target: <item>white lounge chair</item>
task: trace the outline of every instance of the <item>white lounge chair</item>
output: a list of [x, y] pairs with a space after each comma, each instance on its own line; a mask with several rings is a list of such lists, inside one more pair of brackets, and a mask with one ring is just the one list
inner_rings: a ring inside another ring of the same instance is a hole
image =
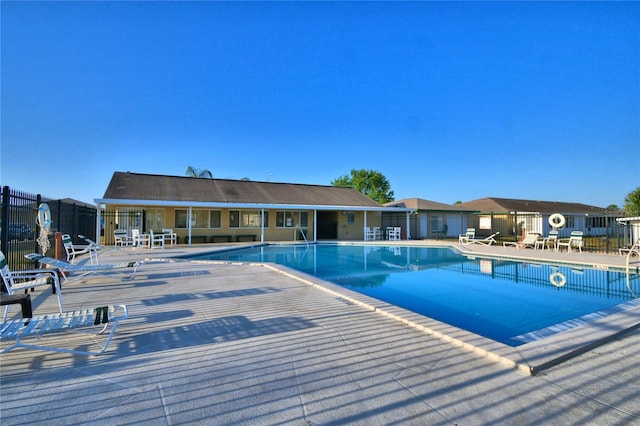
[[[8, 294], [11, 295], [20, 290], [26, 291], [35, 287], [48, 286], [52, 287], [52, 291], [57, 297], [60, 312], [63, 312], [62, 300], [60, 283], [56, 269], [39, 269], [33, 270], [11, 271], [8, 265], [5, 255], [0, 250], [0, 274], [4, 282]], [[3, 317], [6, 319], [10, 306], [6, 305]]]
[[495, 243], [497, 243], [494, 237], [500, 233], [498, 232], [495, 233], [485, 238], [475, 238], [468, 240], [468, 243], [477, 244], [487, 245], [491, 245]]
[[536, 249], [536, 244], [540, 236], [540, 233], [528, 233], [523, 240], [519, 242], [503, 242], [503, 247], [511, 246], [515, 246], [517, 249], [530, 247]]
[[97, 245], [93, 244], [82, 245], [82, 246], [73, 244], [72, 237], [68, 234], [62, 234], [62, 240], [63, 244], [67, 257], [67, 261], [70, 263], [74, 263], [76, 256], [84, 254], [89, 254], [91, 264], [95, 263], [94, 262], [94, 255], [97, 261]]
[[572, 252], [572, 248], [577, 248], [579, 252], [582, 252], [583, 240], [583, 231], [572, 231], [570, 235], [569, 239], [562, 239], [558, 241], [557, 246], [557, 250], [560, 251], [562, 247], [566, 247], [568, 252]]
[[75, 265], [62, 260], [55, 259], [50, 257], [43, 256], [37, 253], [33, 253], [25, 255], [26, 258], [51, 266], [60, 272], [66, 280], [68, 272], [78, 272], [84, 275], [91, 273], [102, 272], [107, 272], [122, 269], [132, 269], [132, 273], [129, 279], [133, 279], [138, 269], [144, 262], [142, 261], [134, 261], [106, 264], [82, 265]]
[[464, 234], [459, 235], [459, 242], [463, 244], [466, 244], [470, 242], [470, 240], [471, 240], [475, 239], [475, 235], [476, 231], [475, 228], [467, 228], [466, 233]]
[[[103, 353], [107, 348], [120, 320], [128, 317], [127, 307], [123, 305], [114, 305], [53, 314], [34, 316], [36, 317], [11, 320], [0, 324], [0, 341], [13, 340], [13, 344], [0, 350], [3, 353], [18, 347], [41, 350], [87, 355], [98, 355]], [[69, 331], [84, 331], [95, 330], [97, 334], [103, 334], [108, 327], [111, 323], [111, 329], [103, 346], [97, 351], [78, 350], [40, 344], [44, 335]], [[32, 338], [25, 342], [25, 338]]]

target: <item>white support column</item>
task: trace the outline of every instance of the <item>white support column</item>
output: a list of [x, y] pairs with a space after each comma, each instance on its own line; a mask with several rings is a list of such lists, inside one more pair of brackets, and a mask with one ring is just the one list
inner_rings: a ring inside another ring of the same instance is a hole
[[[97, 206], [96, 227], [96, 237], [97, 243], [99, 247], [102, 246], [101, 241], [101, 209], [104, 208], [104, 204], [101, 204]], [[105, 237], [106, 239], [106, 235], [105, 233]]]
[[406, 215], [406, 238], [407, 240], [411, 239], [410, 236], [410, 216], [412, 212], [407, 212]]
[[314, 237], [313, 242], [317, 242], [317, 209], [314, 209], [313, 223], [314, 223], [313, 229]]
[[192, 206], [189, 206], [188, 213], [188, 222], [187, 227], [188, 231], [187, 238], [187, 243], [190, 247], [191, 243], [192, 227]]

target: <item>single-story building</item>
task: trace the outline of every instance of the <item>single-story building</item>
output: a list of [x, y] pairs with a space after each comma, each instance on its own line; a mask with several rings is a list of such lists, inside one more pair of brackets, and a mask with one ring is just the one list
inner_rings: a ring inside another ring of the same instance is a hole
[[[617, 222], [625, 226], [626, 227], [625, 238], [625, 245], [631, 246], [640, 242], [640, 215], [635, 217], [628, 217], [616, 218]], [[628, 240], [626, 239], [628, 236]]]
[[410, 208], [385, 207], [352, 188], [316, 185], [221, 179], [214, 179], [121, 172], [115, 172], [102, 198], [94, 200], [98, 206], [97, 228], [103, 244], [114, 244], [113, 233], [115, 229], [138, 230], [144, 233], [153, 230], [172, 229], [181, 243], [253, 240], [258, 241], [286, 241], [303, 240], [314, 241], [319, 239], [360, 240], [364, 239], [364, 227], [382, 226], [382, 213], [387, 212], [400, 213], [405, 216], [404, 234], [410, 233], [409, 226]]
[[[473, 209], [464, 208], [459, 205], [451, 205], [419, 198], [408, 198], [383, 204], [388, 207], [398, 207], [406, 209], [410, 209], [414, 212], [410, 217], [410, 235], [411, 239], [424, 239], [454, 237], [458, 238], [458, 235], [465, 233], [469, 221], [468, 217], [477, 211]], [[383, 215], [383, 222], [385, 226], [391, 226], [395, 225], [391, 217], [392, 213], [386, 212]], [[403, 218], [398, 216], [397, 221]]]
[[560, 237], [568, 237], [573, 230], [583, 231], [586, 235], [595, 236], [602, 236], [607, 235], [607, 229], [616, 225], [615, 219], [623, 215], [623, 211], [612, 211], [599, 207], [578, 203], [528, 200], [489, 197], [457, 204], [459, 208], [477, 211], [469, 221], [469, 227], [474, 227], [486, 235], [500, 230], [502, 235], [519, 236], [524, 232], [535, 232], [546, 236], [552, 227], [549, 221], [550, 216], [557, 213], [564, 217], [564, 224], [559, 230]]

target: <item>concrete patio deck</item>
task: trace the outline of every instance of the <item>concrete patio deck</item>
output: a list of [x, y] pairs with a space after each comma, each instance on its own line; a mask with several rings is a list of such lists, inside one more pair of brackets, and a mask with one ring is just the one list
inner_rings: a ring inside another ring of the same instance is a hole
[[[62, 285], [65, 310], [116, 303], [128, 304], [130, 317], [121, 323], [106, 353], [96, 357], [17, 349], [0, 356], [0, 421], [3, 425], [26, 424], [229, 424], [282, 425], [351, 424], [454, 424], [467, 425], [490, 424], [640, 424], [640, 313], [638, 307], [628, 309], [622, 318], [597, 325], [598, 332], [626, 332], [557, 365], [551, 364], [534, 376], [523, 374], [522, 366], [543, 364], [572, 349], [572, 339], [591, 339], [594, 329], [579, 330], [523, 350], [509, 349], [411, 313], [284, 268], [260, 265], [189, 262], [162, 262], [142, 265], [133, 281], [124, 273], [94, 274]], [[622, 256], [548, 252], [473, 245], [457, 247], [470, 255], [585, 264], [603, 268], [624, 266]], [[102, 263], [158, 257], [164, 258], [225, 247], [219, 244], [189, 247], [181, 246], [159, 250], [123, 249], [99, 255]], [[57, 311], [56, 299], [48, 290], [36, 290], [33, 296], [35, 314]], [[65, 334], [45, 338], [68, 347], [85, 347], [93, 342], [91, 337]]]

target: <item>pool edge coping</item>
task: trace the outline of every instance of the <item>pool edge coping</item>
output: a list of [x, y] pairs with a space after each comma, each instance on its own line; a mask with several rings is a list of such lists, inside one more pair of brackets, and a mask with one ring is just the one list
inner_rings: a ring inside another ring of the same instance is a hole
[[319, 289], [368, 310], [395, 320], [462, 349], [521, 372], [527, 375], [535, 375], [544, 370], [559, 364], [640, 328], [640, 306], [625, 310], [536, 341], [513, 347], [396, 306], [348, 289], [282, 265], [266, 262], [249, 263], [262, 266]]
[[[344, 300], [402, 323], [455, 346], [528, 375], [535, 375], [544, 370], [550, 368], [640, 328], [640, 305], [547, 337], [515, 347], [510, 346], [382, 301], [285, 266], [268, 262], [249, 262], [203, 261], [207, 262], [230, 264], [245, 264], [263, 266], [326, 292]], [[475, 251], [454, 242], [427, 243], [414, 241], [410, 245], [404, 240], [392, 245], [435, 247], [444, 247], [456, 250], [463, 255], [467, 256], [506, 259], [511, 260], [582, 266], [598, 269], [620, 269], [620, 266], [583, 260], [556, 259], [552, 260], [526, 256], [526, 253], [511, 254], [489, 253], [483, 250]], [[289, 241], [280, 243], [259, 243], [252, 246], [291, 244]], [[337, 245], [362, 245], [359, 241], [337, 243]], [[384, 241], [374, 245], [391, 245]], [[336, 241], [325, 243], [336, 245]], [[214, 251], [228, 251], [222, 248]]]

